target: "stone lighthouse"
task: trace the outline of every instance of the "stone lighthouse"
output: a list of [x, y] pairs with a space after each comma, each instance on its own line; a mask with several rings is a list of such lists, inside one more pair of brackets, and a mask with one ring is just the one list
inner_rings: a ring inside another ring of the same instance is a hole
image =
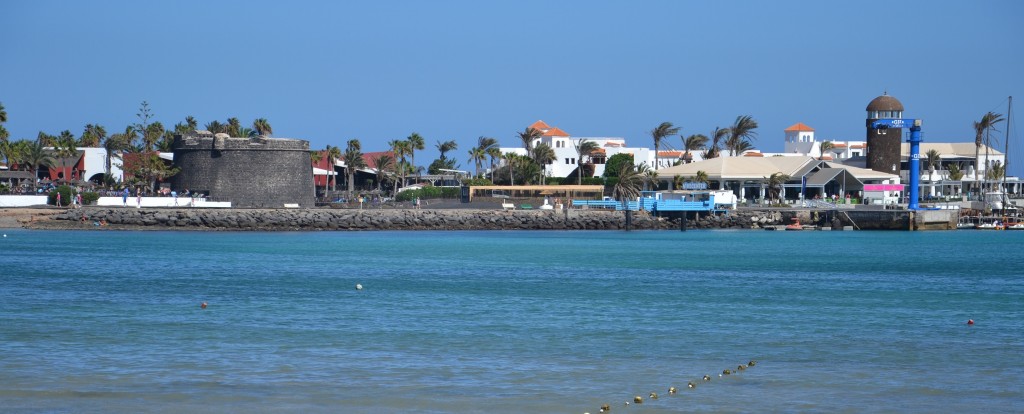
[[901, 102], [894, 97], [884, 94], [875, 98], [867, 105], [867, 119], [866, 123], [867, 133], [866, 142], [867, 146], [866, 161], [867, 168], [880, 172], [899, 175], [900, 170], [902, 129], [895, 128], [885, 129], [871, 129], [872, 122], [879, 119], [893, 119], [902, 118], [904, 108]]

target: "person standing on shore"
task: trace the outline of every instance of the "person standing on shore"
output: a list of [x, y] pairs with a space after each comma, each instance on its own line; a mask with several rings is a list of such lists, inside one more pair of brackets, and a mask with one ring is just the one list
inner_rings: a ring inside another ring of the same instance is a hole
[[126, 186], [123, 190], [122, 198], [123, 200], [123, 207], [126, 207], [127, 205], [127, 199], [129, 195], [129, 190]]
[[137, 208], [141, 208], [141, 200], [142, 196], [141, 189], [138, 189], [136, 190]]
[[58, 190], [58, 192], [56, 192], [56, 203], [57, 207], [61, 207], [62, 205], [61, 194]]

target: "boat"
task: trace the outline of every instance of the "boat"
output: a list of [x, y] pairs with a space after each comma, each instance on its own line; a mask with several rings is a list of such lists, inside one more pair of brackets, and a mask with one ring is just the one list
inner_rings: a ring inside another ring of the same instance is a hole
[[975, 218], [970, 216], [963, 216], [958, 219], [957, 229], [975, 229], [976, 225]]
[[999, 220], [989, 222], [979, 223], [974, 227], [979, 230], [1004, 230], [1006, 226]]
[[1024, 230], [1024, 222], [1009, 222], [1005, 223], [1005, 229], [1008, 230]]
[[785, 226], [785, 230], [788, 231], [799, 231], [803, 230], [803, 227], [800, 222], [798, 218], [792, 218], [793, 223]]

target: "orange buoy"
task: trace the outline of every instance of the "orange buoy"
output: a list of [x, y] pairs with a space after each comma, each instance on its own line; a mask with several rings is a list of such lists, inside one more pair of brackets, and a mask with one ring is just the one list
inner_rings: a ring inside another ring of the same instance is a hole
[[967, 323], [967, 325], [974, 325], [974, 323], [973, 319], [969, 319]]
[[200, 309], [205, 309], [207, 308], [207, 304], [206, 302], [202, 302], [200, 307], [202, 308]]

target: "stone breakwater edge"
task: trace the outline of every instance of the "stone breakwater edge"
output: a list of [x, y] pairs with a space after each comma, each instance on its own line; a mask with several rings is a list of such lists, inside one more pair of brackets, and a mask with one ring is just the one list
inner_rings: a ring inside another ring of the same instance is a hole
[[[220, 209], [214, 210], [174, 209], [82, 208], [22, 220], [22, 227], [31, 229], [136, 230], [260, 231], [364, 231], [387, 230], [626, 230], [627, 223], [624, 212], [591, 210], [552, 211], [548, 210], [514, 211], [463, 209], [409, 210], [297, 209]], [[781, 225], [790, 221], [794, 213], [773, 211], [736, 211], [723, 215], [705, 215], [687, 220], [687, 229], [759, 229], [764, 227]], [[642, 213], [633, 213], [630, 229], [643, 230], [679, 230], [679, 220]]]

